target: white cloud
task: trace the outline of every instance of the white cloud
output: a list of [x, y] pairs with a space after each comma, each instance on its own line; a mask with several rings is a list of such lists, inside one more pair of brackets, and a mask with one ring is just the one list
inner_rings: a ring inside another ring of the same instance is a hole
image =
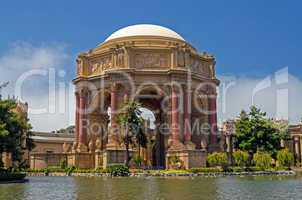
[[285, 68], [267, 77], [260, 78], [225, 76], [220, 76], [221, 84], [219, 90], [218, 111], [218, 115], [220, 123], [224, 120], [231, 119], [238, 116], [242, 109], [248, 110], [251, 105], [253, 104], [259, 107], [266, 112], [269, 117], [280, 119], [288, 119], [293, 124], [299, 122], [302, 116], [302, 108], [301, 104], [302, 100], [302, 81], [293, 75], [287, 73], [287, 68]]
[[[10, 81], [10, 83], [8, 87], [4, 89], [2, 93], [4, 97], [15, 94], [28, 103], [30, 108], [35, 110], [40, 109], [46, 110], [40, 114], [29, 113], [30, 121], [34, 128], [34, 130], [45, 131], [55, 130], [73, 124], [73, 108], [74, 104], [73, 91], [69, 84], [70, 80], [61, 73], [66, 67], [66, 63], [70, 60], [70, 56], [66, 52], [64, 45], [60, 44], [35, 46], [29, 43], [19, 42], [12, 45], [10, 49], [4, 54], [0, 56], [0, 82]], [[21, 94], [16, 94], [16, 82], [20, 81], [20, 77], [25, 77], [20, 88]], [[55, 88], [49, 89], [49, 78], [55, 78], [54, 87]], [[58, 87], [59, 84], [66, 85], [64, 89]], [[38, 74], [35, 72], [43, 72], [42, 74]], [[50, 104], [50, 100], [54, 102], [54, 104]], [[61, 94], [67, 94], [66, 96]], [[53, 107], [48, 106], [53, 105]]]

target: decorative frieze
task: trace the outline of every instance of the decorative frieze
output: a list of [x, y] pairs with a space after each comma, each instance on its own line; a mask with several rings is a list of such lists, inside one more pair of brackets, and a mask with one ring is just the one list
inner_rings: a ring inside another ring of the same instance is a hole
[[134, 64], [135, 68], [146, 68], [163, 67], [169, 67], [169, 54], [165, 53], [149, 52], [136, 52], [134, 55]]

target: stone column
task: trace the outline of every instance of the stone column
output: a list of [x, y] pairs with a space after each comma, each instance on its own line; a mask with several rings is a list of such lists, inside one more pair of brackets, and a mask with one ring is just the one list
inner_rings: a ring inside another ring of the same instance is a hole
[[176, 47], [172, 49], [171, 58], [171, 64], [172, 68], [177, 68], [178, 66], [178, 57], [177, 53], [178, 51], [177, 47]]
[[87, 110], [88, 104], [87, 100], [88, 96], [87, 91], [81, 91], [79, 99], [79, 115], [78, 120], [79, 118], [79, 139], [78, 152], [87, 152], [87, 131], [88, 127], [87, 118]]
[[299, 140], [298, 138], [299, 142], [299, 158], [300, 158], [299, 162], [302, 163], [302, 138], [300, 134], [299, 136]]
[[119, 146], [118, 137], [118, 132], [117, 115], [117, 86], [116, 84], [112, 84], [111, 87], [111, 122], [110, 120], [111, 126], [109, 132], [108, 139], [107, 148], [110, 147], [115, 147]]
[[110, 101], [111, 105], [111, 125], [112, 127], [116, 127], [117, 125], [116, 115], [117, 109], [117, 89], [116, 84], [112, 84], [111, 89], [111, 103]]
[[76, 131], [75, 129], [76, 135], [75, 134], [76, 139], [76, 144], [80, 143], [79, 142], [79, 122], [80, 124], [79, 119], [79, 112], [80, 102], [79, 93], [77, 92], [75, 93], [76, 99], [76, 106], [75, 121], [75, 127]]
[[130, 94], [129, 90], [125, 90], [124, 94], [123, 99], [124, 104], [127, 104], [129, 102], [129, 98]]
[[233, 149], [232, 144], [231, 135], [226, 135], [226, 151], [227, 153], [231, 153]]
[[181, 149], [182, 145], [183, 146], [180, 141], [180, 134], [179, 115], [179, 101], [178, 92], [176, 88], [172, 86], [171, 97], [171, 131], [170, 144], [170, 148], [175, 149]]
[[217, 142], [217, 112], [216, 99], [216, 95], [210, 95], [209, 100], [209, 112], [210, 110], [209, 117], [209, 124], [211, 128], [210, 133], [210, 144], [216, 144]]
[[300, 137], [298, 136], [294, 136], [294, 145], [295, 159], [296, 163], [300, 162], [301, 158], [300, 143], [299, 145], [300, 141]]
[[192, 128], [191, 121], [191, 90], [185, 87], [184, 90], [184, 112], [183, 116], [184, 120], [184, 142], [187, 148], [191, 149], [195, 149], [195, 145], [192, 143], [191, 139], [192, 135], [191, 128]]

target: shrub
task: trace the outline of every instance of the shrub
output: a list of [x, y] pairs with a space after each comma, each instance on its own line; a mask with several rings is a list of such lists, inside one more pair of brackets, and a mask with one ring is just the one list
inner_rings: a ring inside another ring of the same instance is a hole
[[65, 169], [67, 166], [67, 161], [65, 159], [60, 162], [60, 167], [61, 169]]
[[188, 172], [193, 173], [212, 173], [223, 172], [223, 169], [221, 168], [215, 168], [217, 167], [213, 168], [214, 167], [210, 168], [211, 167], [207, 168], [192, 168], [188, 170]]
[[242, 167], [230, 167], [229, 169], [228, 167], [228, 172], [244, 172], [246, 169]]
[[136, 167], [139, 168], [140, 168], [143, 161], [142, 157], [141, 157], [138, 155], [137, 155], [133, 157], [133, 162], [134, 162]]
[[293, 165], [294, 161], [294, 155], [287, 149], [283, 149], [277, 152], [277, 160], [279, 164], [279, 166], [284, 167], [288, 167], [288, 168]]
[[26, 174], [25, 173], [13, 172], [12, 172], [1, 170], [0, 173], [0, 182], [4, 181], [8, 181], [23, 180], [26, 176]]
[[101, 167], [99, 167], [95, 169], [95, 172], [98, 173], [106, 173], [107, 171]]
[[111, 165], [113, 166], [109, 166], [107, 170], [111, 175], [112, 176], [129, 176], [129, 168], [127, 166], [123, 165]]
[[253, 166], [254, 167], [250, 166], [251, 167], [248, 167], [244, 170], [248, 172], [253, 172], [262, 171], [263, 169], [262, 168]]
[[76, 170], [76, 167], [75, 166], [72, 166], [65, 168], [65, 171], [67, 175], [69, 175]]
[[49, 168], [46, 168], [42, 171], [44, 172], [46, 176], [48, 176], [50, 171]]
[[172, 156], [169, 160], [170, 165], [172, 169], [179, 169], [183, 168], [183, 162], [177, 155], [173, 155], [175, 156]]
[[225, 167], [228, 163], [227, 154], [225, 153], [219, 153], [216, 152], [212, 153], [207, 156], [207, 160], [208, 164], [212, 167], [220, 166]]
[[50, 166], [46, 169], [48, 169], [49, 173], [64, 172], [65, 172], [65, 167], [63, 170], [61, 167], [55, 166]]
[[253, 161], [255, 162], [256, 167], [258, 167], [262, 169], [267, 169], [271, 167], [272, 158], [270, 154], [266, 152], [261, 151], [257, 151], [257, 153], [255, 153], [253, 157]]
[[236, 166], [240, 166], [241, 167], [246, 166], [248, 162], [248, 158], [249, 156], [247, 152], [239, 150], [235, 150], [237, 151], [233, 152], [233, 158]]

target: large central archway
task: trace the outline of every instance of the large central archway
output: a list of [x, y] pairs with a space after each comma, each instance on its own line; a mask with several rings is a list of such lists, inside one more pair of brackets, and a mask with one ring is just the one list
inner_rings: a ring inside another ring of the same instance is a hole
[[135, 100], [139, 102], [141, 106], [143, 111], [147, 114], [147, 113], [152, 114], [155, 120], [151, 123], [148, 128], [149, 132], [146, 134], [149, 138], [149, 145], [150, 149], [147, 150], [151, 151], [151, 156], [150, 161], [153, 167], [158, 168], [165, 168], [165, 134], [161, 131], [160, 127], [165, 123], [165, 119], [163, 115], [164, 115], [161, 107], [162, 103], [163, 97], [155, 88], [149, 87], [140, 90], [136, 93], [139, 93], [135, 96]]

